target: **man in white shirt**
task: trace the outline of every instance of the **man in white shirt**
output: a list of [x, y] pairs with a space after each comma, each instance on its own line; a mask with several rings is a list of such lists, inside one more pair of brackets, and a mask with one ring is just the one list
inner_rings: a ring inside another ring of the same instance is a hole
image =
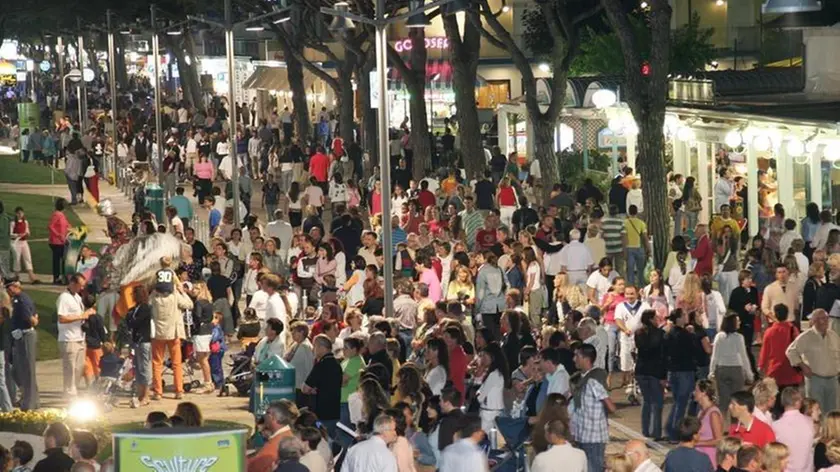
[[644, 442], [639, 440], [631, 440], [626, 443], [624, 450], [633, 467], [633, 472], [661, 472], [660, 468], [654, 464], [650, 458], [649, 450]]
[[279, 248], [279, 254], [282, 260], [286, 260], [293, 236], [293, 229], [290, 223], [283, 219], [284, 215], [282, 208], [274, 211], [274, 220], [266, 225], [266, 235], [271, 238], [276, 238], [280, 241]]
[[567, 440], [569, 434], [568, 427], [564, 421], [560, 420], [555, 420], [545, 424], [545, 435], [546, 439], [550, 445], [549, 449], [541, 453], [536, 456], [530, 470], [533, 472], [553, 472], [561, 469], [565, 472], [587, 472], [587, 461], [585, 453], [582, 450], [574, 448]]
[[366, 231], [362, 237], [362, 241], [363, 247], [358, 250], [358, 255], [364, 257], [366, 265], [374, 265], [378, 267], [379, 265], [375, 255], [377, 247], [377, 234], [371, 231]]
[[388, 447], [397, 440], [396, 425], [392, 417], [381, 413], [374, 421], [374, 435], [350, 448], [342, 465], [341, 472], [398, 472], [396, 458]]
[[483, 441], [485, 433], [481, 427], [481, 421], [477, 415], [467, 415], [463, 417], [463, 425], [459, 431], [459, 440], [446, 447], [442, 452], [439, 463], [439, 472], [461, 472], [465, 471], [476, 472], [488, 472], [488, 466], [487, 457], [478, 445]]
[[448, 286], [451, 275], [451, 264], [453, 259], [453, 255], [451, 249], [451, 244], [446, 241], [433, 243], [442, 268], [441, 285], [443, 294], [448, 294]]
[[263, 276], [262, 281], [263, 288], [268, 296], [265, 312], [265, 320], [277, 318], [281, 320], [284, 326], [284, 332], [289, 333], [289, 315], [286, 311], [285, 306], [278, 292], [280, 280], [277, 276], [273, 274]]
[[551, 347], [540, 350], [540, 367], [547, 381], [549, 382], [547, 394], [558, 393], [568, 397], [571, 391], [570, 386], [570, 376], [563, 365], [562, 366], [560, 351]]
[[612, 270], [612, 266], [607, 258], [599, 263], [599, 269], [591, 273], [586, 283], [587, 291], [587, 296], [590, 303], [600, 306], [603, 297], [608, 291], [612, 284], [612, 282], [618, 274]]
[[577, 327], [578, 334], [585, 344], [590, 344], [596, 348], [596, 357], [595, 366], [601, 368], [606, 368], [606, 360], [608, 337], [604, 329], [598, 326], [596, 321], [593, 318], [587, 317], [580, 321]]
[[58, 328], [58, 339], [63, 371], [63, 392], [71, 396], [77, 396], [77, 383], [82, 375], [85, 362], [85, 336], [82, 330], [82, 323], [90, 316], [96, 313], [95, 308], [85, 310], [80, 293], [84, 287], [87, 280], [80, 274], [74, 274], [70, 278], [67, 290], [61, 293], [57, 300]]
[[587, 281], [588, 275], [595, 263], [589, 249], [584, 243], [580, 242], [580, 232], [577, 228], [570, 231], [570, 243], [565, 246], [559, 253], [559, 262], [561, 266], [561, 271], [565, 271], [568, 275], [569, 283], [576, 285], [584, 285]]

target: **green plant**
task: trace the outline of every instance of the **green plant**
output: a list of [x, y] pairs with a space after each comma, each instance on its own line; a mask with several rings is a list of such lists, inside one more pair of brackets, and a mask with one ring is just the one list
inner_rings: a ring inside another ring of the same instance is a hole
[[593, 149], [588, 152], [589, 170], [584, 169], [584, 159], [582, 151], [564, 151], [560, 153], [558, 157], [561, 181], [567, 183], [571, 188], [576, 189], [581, 187], [587, 178], [592, 179], [594, 185], [606, 193], [609, 187], [611, 159], [609, 155], [601, 153], [597, 150]]

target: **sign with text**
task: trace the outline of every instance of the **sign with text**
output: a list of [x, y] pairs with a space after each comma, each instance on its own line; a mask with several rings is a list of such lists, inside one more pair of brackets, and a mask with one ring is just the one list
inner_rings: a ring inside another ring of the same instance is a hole
[[616, 135], [613, 131], [608, 128], [604, 128], [598, 132], [597, 139], [598, 147], [602, 149], [610, 149], [614, 147], [621, 148], [625, 148], [627, 144], [627, 138], [623, 135]]
[[[448, 38], [444, 37], [425, 37], [425, 43], [426, 49], [440, 50], [447, 49], [449, 45]], [[393, 45], [395, 50], [400, 53], [410, 51], [413, 47], [412, 39], [408, 38], [404, 38], [395, 41]]]
[[174, 472], [178, 471], [203, 472], [245, 472], [245, 430], [214, 430], [209, 428], [189, 429], [172, 428], [165, 431], [158, 430], [153, 433], [147, 430], [115, 433], [113, 440], [113, 449], [115, 453], [116, 470], [120, 472]]

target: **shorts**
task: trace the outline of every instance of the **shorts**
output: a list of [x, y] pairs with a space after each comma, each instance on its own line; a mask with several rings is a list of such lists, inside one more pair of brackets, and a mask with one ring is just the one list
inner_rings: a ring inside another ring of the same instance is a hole
[[134, 344], [134, 358], [133, 362], [134, 366], [135, 384], [140, 385], [149, 386], [151, 383], [151, 343]]
[[634, 338], [628, 337], [622, 333], [620, 338], [619, 367], [622, 372], [633, 372], [635, 368], [635, 362], [633, 357], [633, 353], [635, 348], [634, 342]]
[[210, 353], [210, 347], [212, 335], [194, 335], [192, 338], [194, 352], [199, 353]]
[[86, 348], [85, 364], [84, 369], [85, 378], [98, 377], [100, 373], [100, 363], [103, 353], [102, 348]]

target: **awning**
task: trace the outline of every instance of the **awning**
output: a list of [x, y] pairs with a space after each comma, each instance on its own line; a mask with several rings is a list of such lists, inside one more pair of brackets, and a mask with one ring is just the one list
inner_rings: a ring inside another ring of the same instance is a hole
[[[445, 59], [437, 59], [426, 61], [426, 90], [450, 90], [453, 88], [454, 70], [449, 60]], [[403, 79], [397, 68], [390, 68], [388, 72], [388, 82], [390, 90], [404, 90], [406, 87]], [[487, 81], [477, 74], [475, 87], [486, 85]]]
[[[251, 89], [275, 91], [281, 91], [290, 90], [290, 85], [288, 79], [287, 69], [283, 67], [257, 66], [252, 74], [243, 84], [243, 89]], [[304, 89], [310, 89], [318, 77], [304, 70]]]

